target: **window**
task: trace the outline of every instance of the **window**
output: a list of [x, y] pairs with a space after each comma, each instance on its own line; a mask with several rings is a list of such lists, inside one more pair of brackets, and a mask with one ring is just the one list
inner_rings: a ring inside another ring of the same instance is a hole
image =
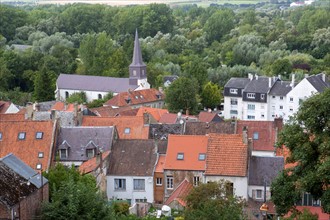
[[173, 189], [173, 176], [167, 176], [167, 186], [166, 184], [167, 189]]
[[36, 134], [35, 138], [38, 139], [42, 139], [43, 137], [43, 132], [36, 132]]
[[102, 99], [102, 94], [98, 94], [98, 99]]
[[236, 110], [230, 110], [230, 114], [236, 114], [237, 116], [238, 112], [237, 110]]
[[255, 193], [256, 199], [262, 199], [262, 190], [256, 190], [256, 195]]
[[133, 183], [134, 190], [145, 190], [145, 180], [143, 179], [135, 179], [134, 178]]
[[258, 132], [254, 132], [253, 134], [253, 138], [254, 140], [258, 140], [259, 138], [259, 133]]
[[115, 190], [126, 190], [126, 179], [116, 179], [114, 180], [115, 182]]
[[133, 70], [133, 76], [136, 76], [137, 74], [136, 70]]
[[255, 119], [255, 116], [253, 115], [248, 115], [247, 118], [250, 119]]
[[95, 154], [95, 149], [94, 148], [92, 149], [86, 149], [86, 156], [89, 158], [93, 158]]
[[261, 94], [261, 99], [263, 100], [265, 98], [265, 94]]
[[125, 128], [124, 133], [126, 134], [130, 134], [130, 128]]
[[20, 132], [18, 135], [18, 139], [20, 140], [24, 140], [25, 138], [26, 133], [24, 132]]
[[233, 99], [232, 97], [231, 101], [231, 105], [237, 105], [238, 103], [237, 99]]
[[293, 112], [293, 107], [290, 107], [289, 110], [291, 112]]
[[255, 105], [253, 104], [248, 104], [248, 110], [255, 110]]
[[65, 97], [66, 99], [69, 98], [69, 92], [66, 91], [65, 93]]
[[293, 97], [290, 97], [289, 101], [290, 99], [290, 102], [293, 102]]
[[279, 107], [280, 110], [283, 110], [283, 106], [281, 104]]
[[233, 195], [233, 183], [229, 182], [228, 181], [225, 185], [226, 193], [229, 195]]
[[200, 182], [200, 177], [198, 176], [194, 176], [193, 180], [193, 184], [194, 186], [198, 186]]
[[0, 142], [2, 139], [2, 132], [0, 132]]
[[237, 94], [238, 93], [238, 89], [230, 89], [230, 93], [233, 94]]
[[184, 153], [178, 153], [177, 156], [177, 160], [183, 160], [184, 158]]
[[283, 100], [283, 96], [280, 96], [280, 100]]
[[162, 184], [162, 178], [156, 178], [156, 185], [161, 186]]
[[41, 170], [42, 169], [42, 165], [43, 164], [39, 163], [36, 165], [36, 169], [38, 170]]
[[247, 98], [254, 99], [255, 99], [255, 93], [247, 93]]
[[43, 152], [39, 152], [38, 154], [38, 158], [43, 158], [44, 157], [44, 153]]
[[262, 112], [261, 117], [262, 118], [266, 117], [265, 116]]
[[135, 202], [138, 203], [147, 203], [147, 199], [135, 199]]
[[273, 96], [271, 97], [274, 99], [277, 97]]
[[200, 153], [198, 159], [199, 160], [204, 161], [206, 158], [206, 154], [204, 153]]
[[60, 157], [62, 159], [66, 159], [68, 157], [67, 153], [67, 149], [60, 149], [60, 153], [59, 151]]

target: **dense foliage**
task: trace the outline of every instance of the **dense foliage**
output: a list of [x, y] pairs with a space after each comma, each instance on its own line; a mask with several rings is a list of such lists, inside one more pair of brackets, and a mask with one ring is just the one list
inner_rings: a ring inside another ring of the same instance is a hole
[[206, 220], [211, 219], [224, 220], [230, 219], [237, 220], [244, 219], [245, 217], [243, 210], [245, 206], [245, 201], [233, 195], [231, 190], [228, 191], [227, 182], [223, 181], [217, 182], [210, 182], [205, 184], [201, 184], [197, 187], [193, 188], [189, 194], [186, 199], [187, 205], [185, 213], [184, 219], [189, 220]]
[[304, 192], [310, 193], [315, 200], [320, 199], [323, 211], [330, 214], [330, 143], [329, 139], [330, 125], [330, 89], [323, 92], [308, 99], [303, 102], [297, 114], [290, 123], [286, 124], [280, 134], [278, 142], [279, 147], [285, 146], [291, 151], [290, 155], [287, 159], [287, 163], [291, 163], [295, 166], [286, 169], [276, 179], [272, 184], [272, 198], [276, 206], [277, 213], [284, 214], [293, 209], [295, 204], [301, 197]]
[[[306, 73], [313, 74], [323, 71], [329, 74], [330, 66], [330, 28], [329, 5], [281, 9], [277, 5], [267, 4], [261, 7], [244, 8], [235, 10], [221, 6], [215, 6], [204, 8], [190, 5], [172, 8], [164, 4], [155, 4], [125, 7], [113, 7], [101, 5], [75, 4], [62, 6], [42, 6], [18, 8], [1, 5], [0, 10], [1, 17], [0, 36], [0, 99], [10, 99], [15, 103], [23, 105], [28, 101], [41, 101], [53, 99], [56, 79], [60, 73], [75, 74], [84, 74], [121, 77], [128, 77], [128, 66], [132, 57], [134, 33], [138, 29], [141, 42], [143, 57], [148, 66], [148, 79], [153, 87], [162, 86], [162, 80], [165, 75], [177, 75], [181, 77], [194, 78], [198, 81], [198, 94], [203, 105], [209, 102], [202, 94], [204, 86], [210, 81], [221, 89], [230, 77], [246, 77], [248, 72], [271, 76], [281, 74], [283, 79], [288, 79], [292, 72], [296, 73], [296, 79], [302, 78]], [[14, 44], [30, 45], [27, 50]], [[12, 94], [14, 90], [19, 91], [16, 95]]]

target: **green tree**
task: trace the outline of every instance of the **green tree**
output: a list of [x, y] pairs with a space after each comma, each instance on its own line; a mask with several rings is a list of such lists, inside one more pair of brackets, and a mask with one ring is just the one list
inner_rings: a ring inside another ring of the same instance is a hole
[[314, 199], [321, 199], [322, 207], [325, 213], [330, 213], [330, 146], [329, 135], [330, 113], [330, 88], [319, 94], [315, 95], [302, 103], [299, 110], [289, 123], [286, 124], [279, 136], [278, 143], [278, 147], [286, 146], [290, 151], [290, 155], [285, 162], [294, 163], [294, 167], [286, 169], [272, 184], [272, 198], [276, 206], [277, 213], [282, 215], [293, 209], [297, 198], [302, 195], [301, 192], [307, 192], [312, 194]]
[[68, 103], [77, 103], [79, 104], [86, 103], [87, 99], [86, 97], [86, 93], [84, 92], [80, 92], [78, 93], [74, 93], [69, 96], [66, 100]]
[[228, 188], [228, 183], [222, 180], [218, 182], [210, 182], [205, 184], [201, 184], [193, 189], [186, 198], [187, 205], [184, 216], [186, 220], [197, 220], [195, 219], [204, 220], [212, 219], [223, 220], [231, 219], [234, 220], [240, 220], [245, 218], [245, 215], [243, 213], [243, 209], [245, 206], [245, 201], [233, 195]]
[[208, 82], [208, 83], [204, 85], [202, 90], [201, 97], [201, 102], [203, 106], [204, 107], [213, 109], [214, 108], [220, 105], [221, 101], [221, 91], [218, 85], [211, 82]]
[[34, 97], [38, 102], [54, 100], [54, 95], [55, 87], [51, 79], [53, 79], [56, 74], [52, 71], [47, 71], [47, 70], [43, 68], [42, 70], [36, 72], [36, 74], [34, 78]]
[[286, 77], [290, 74], [292, 70], [292, 66], [291, 62], [287, 59], [286, 58], [284, 59], [279, 59], [274, 62], [271, 66], [271, 71], [273, 75], [284, 75]]
[[228, 9], [223, 9], [214, 13], [207, 21], [204, 27], [204, 31], [206, 34], [206, 38], [209, 44], [210, 44], [214, 41], [220, 41], [221, 39], [224, 35], [228, 34], [231, 29], [234, 28], [234, 12]]
[[28, 16], [27, 12], [21, 9], [4, 5], [5, 4], [1, 4], [0, 11], [1, 18], [0, 33], [3, 36], [9, 41], [13, 39], [15, 35], [15, 29], [18, 27], [24, 26], [27, 22], [27, 18]]
[[199, 88], [197, 81], [194, 79], [184, 77], [180, 77], [180, 78], [174, 81], [165, 91], [166, 96], [165, 101], [170, 112], [176, 112], [176, 113], [182, 110], [185, 111], [189, 110], [188, 111], [193, 114], [197, 112], [198, 108], [198, 86]]

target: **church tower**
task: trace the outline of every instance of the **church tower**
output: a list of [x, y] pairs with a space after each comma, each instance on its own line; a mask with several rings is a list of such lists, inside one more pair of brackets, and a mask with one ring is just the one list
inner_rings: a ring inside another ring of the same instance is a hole
[[132, 62], [129, 67], [129, 85], [136, 85], [142, 88], [139, 89], [147, 89], [151, 87], [147, 81], [147, 77], [146, 66], [142, 59], [142, 55], [139, 41], [137, 29], [135, 35], [134, 48]]

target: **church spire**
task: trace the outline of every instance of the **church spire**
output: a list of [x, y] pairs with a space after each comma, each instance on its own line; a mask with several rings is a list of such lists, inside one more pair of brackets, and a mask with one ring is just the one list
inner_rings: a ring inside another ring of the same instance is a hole
[[132, 63], [131, 62], [130, 66], [145, 66], [145, 65], [142, 59], [142, 55], [140, 45], [138, 36], [138, 32], [136, 28], [135, 36], [134, 47]]

